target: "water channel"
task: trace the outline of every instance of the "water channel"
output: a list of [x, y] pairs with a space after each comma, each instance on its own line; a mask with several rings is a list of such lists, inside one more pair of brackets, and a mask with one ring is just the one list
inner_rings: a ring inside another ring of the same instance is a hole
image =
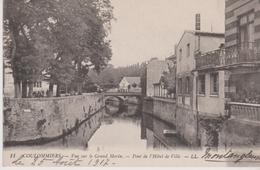
[[175, 128], [170, 124], [148, 114], [142, 114], [140, 110], [140, 105], [132, 103], [127, 103], [127, 110], [121, 112], [116, 101], [114, 104], [107, 104], [105, 109], [95, 115], [88, 121], [81, 125], [81, 126], [77, 131], [61, 140], [55, 141], [47, 144], [35, 146], [24, 146], [24, 148], [51, 149], [51, 148], [64, 149], [74, 149], [98, 151], [117, 151], [121, 150], [130, 151], [136, 150], [140, 151], [144, 151], [148, 149], [173, 149], [182, 147], [186, 147], [185, 146], [184, 142], [179, 139], [176, 135], [166, 135], [164, 130], [170, 130]]

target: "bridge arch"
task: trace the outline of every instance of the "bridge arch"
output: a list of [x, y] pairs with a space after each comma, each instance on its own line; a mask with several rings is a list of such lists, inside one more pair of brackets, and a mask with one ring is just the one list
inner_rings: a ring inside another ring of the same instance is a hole
[[141, 105], [141, 93], [133, 92], [107, 92], [105, 93], [104, 94], [104, 101], [107, 106], [108, 106], [109, 102], [108, 104], [108, 99], [115, 98], [119, 100], [119, 104], [117, 114], [119, 114], [129, 109], [126, 108], [128, 107], [127, 102], [129, 97], [135, 97], [137, 99], [137, 103], [141, 106], [140, 103]]
[[[124, 111], [125, 107], [125, 101], [124, 97], [120, 96], [105, 96], [104, 100], [105, 102], [106, 108], [108, 113], [110, 113], [112, 115], [116, 115], [120, 114]], [[109, 107], [106, 106], [109, 106], [110, 105], [109, 100], [109, 99], [113, 99], [113, 98], [118, 100], [119, 102], [118, 109], [117, 111], [112, 113], [109, 108]]]
[[105, 96], [104, 100], [105, 102], [106, 103], [108, 99], [114, 98], [118, 99], [121, 104], [122, 101], [122, 104], [125, 100], [123, 96]]

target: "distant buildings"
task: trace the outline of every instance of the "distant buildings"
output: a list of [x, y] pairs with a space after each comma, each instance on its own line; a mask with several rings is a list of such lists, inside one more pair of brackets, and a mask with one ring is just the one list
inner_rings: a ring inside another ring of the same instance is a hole
[[119, 85], [119, 89], [117, 89], [121, 92], [141, 92], [140, 83], [140, 77], [123, 77], [120, 82]]
[[154, 88], [154, 92], [153, 96], [163, 98], [175, 98], [176, 92], [176, 84], [175, 86], [176, 80], [176, 54], [175, 54], [166, 58], [164, 62], [167, 63], [168, 67], [168, 69], [167, 70], [162, 72], [159, 81], [153, 84]]
[[153, 59], [148, 62], [147, 66], [146, 89], [146, 96], [153, 96], [155, 95], [154, 84], [159, 82], [163, 73], [164, 72], [169, 70], [168, 65], [169, 61], [163, 60]]
[[[5, 97], [15, 97], [15, 91], [14, 84], [14, 80], [11, 66], [9, 62], [9, 59], [5, 58], [3, 59], [4, 64], [3, 73], [3, 93]], [[46, 92], [48, 91], [49, 87], [49, 82], [45, 80], [38, 80], [40, 81], [35, 81], [33, 84], [33, 97], [42, 97], [47, 95]], [[54, 93], [56, 93], [56, 89], [57, 87], [55, 84], [54, 86]], [[27, 94], [29, 91], [29, 87], [27, 87]]]
[[8, 59], [4, 57], [3, 60], [4, 64], [3, 65], [3, 93], [5, 97], [14, 97], [14, 81], [12, 73], [11, 64], [10, 64]]

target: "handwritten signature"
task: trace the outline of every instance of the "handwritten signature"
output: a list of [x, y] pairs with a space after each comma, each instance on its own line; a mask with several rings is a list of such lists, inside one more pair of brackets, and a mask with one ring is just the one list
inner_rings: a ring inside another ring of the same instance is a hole
[[223, 153], [216, 153], [212, 150], [209, 148], [208, 147], [205, 151], [204, 155], [200, 156], [206, 161], [213, 162], [235, 162], [233, 163], [245, 162], [260, 163], [260, 155], [256, 155], [253, 151], [254, 150], [251, 150], [246, 153], [236, 153], [231, 150], [233, 149], [229, 149], [227, 152]]

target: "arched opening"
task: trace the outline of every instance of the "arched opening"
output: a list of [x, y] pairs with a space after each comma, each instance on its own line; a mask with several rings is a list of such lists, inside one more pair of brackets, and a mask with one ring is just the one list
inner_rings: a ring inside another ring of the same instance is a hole
[[124, 112], [125, 110], [126, 112], [126, 108], [125, 99], [123, 97], [115, 96], [107, 96], [105, 99], [106, 111], [108, 114], [113, 115], [118, 115]]

